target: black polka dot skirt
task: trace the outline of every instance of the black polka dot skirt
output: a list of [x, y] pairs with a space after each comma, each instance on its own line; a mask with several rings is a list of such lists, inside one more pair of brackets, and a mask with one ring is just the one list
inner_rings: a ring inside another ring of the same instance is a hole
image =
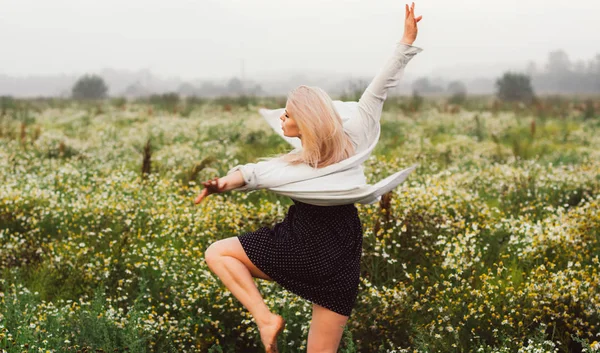
[[287, 290], [305, 299], [342, 315], [349, 316], [357, 298], [360, 272], [360, 261], [362, 253], [362, 227], [357, 209], [353, 204], [332, 206], [315, 206], [292, 199], [295, 203], [290, 206], [284, 220], [271, 227], [262, 227], [255, 231], [242, 234], [238, 237], [248, 257], [254, 265]]

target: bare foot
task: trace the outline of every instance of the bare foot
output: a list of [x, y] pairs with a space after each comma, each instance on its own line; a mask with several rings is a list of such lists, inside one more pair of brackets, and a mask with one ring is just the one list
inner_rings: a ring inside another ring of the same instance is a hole
[[273, 314], [265, 323], [258, 325], [262, 343], [264, 344], [266, 353], [278, 353], [277, 341], [277, 337], [280, 332], [283, 331], [285, 325], [285, 321], [280, 315]]

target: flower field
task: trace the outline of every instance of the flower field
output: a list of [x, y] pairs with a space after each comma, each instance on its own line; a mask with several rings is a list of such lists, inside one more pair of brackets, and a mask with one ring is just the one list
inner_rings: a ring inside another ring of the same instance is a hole
[[[235, 236], [282, 220], [292, 200], [263, 190], [212, 195], [199, 205], [193, 203], [201, 181], [224, 175], [231, 167], [291, 149], [260, 117], [254, 104], [240, 106], [205, 102], [185, 111], [166, 109], [147, 103], [84, 103], [35, 101], [19, 103], [28, 107], [0, 110], [0, 352], [263, 352], [256, 326], [249, 314], [210, 271], [204, 261], [204, 250], [215, 240]], [[430, 103], [415, 111], [400, 108], [401, 104], [391, 99], [383, 113], [381, 139], [365, 168], [370, 183], [417, 162], [420, 167], [380, 203], [358, 206], [364, 232], [361, 284], [358, 300], [343, 337], [340, 352], [575, 352], [600, 350], [600, 216], [600, 105], [596, 102], [596, 116], [584, 117], [575, 102], [556, 110], [549, 108], [503, 107], [493, 104], [446, 109], [441, 103]], [[269, 307], [288, 321], [280, 340], [280, 352], [305, 352], [312, 304], [270, 282], [255, 280]]]

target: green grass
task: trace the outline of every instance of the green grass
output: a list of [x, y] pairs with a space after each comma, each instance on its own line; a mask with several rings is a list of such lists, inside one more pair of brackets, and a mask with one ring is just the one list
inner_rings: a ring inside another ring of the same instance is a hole
[[[214, 241], [281, 222], [292, 201], [265, 190], [214, 195], [198, 206], [192, 204], [202, 181], [225, 174], [231, 167], [292, 150], [256, 113], [257, 106], [280, 107], [285, 99], [249, 98], [180, 102], [175, 112], [156, 98], [154, 103], [135, 102], [3, 101], [7, 109], [0, 123], [0, 294], [0, 349], [9, 352], [35, 351], [70, 352], [101, 349], [107, 352], [262, 352], [257, 328], [246, 310], [209, 271], [204, 261], [204, 250]], [[364, 168], [371, 184], [415, 162], [420, 166], [392, 195], [389, 222], [385, 222], [380, 205], [357, 205], [364, 229], [360, 293], [339, 351], [346, 352], [512, 352], [556, 345], [560, 352], [576, 352], [599, 332], [600, 280], [597, 269], [600, 252], [600, 139], [598, 119], [582, 117], [576, 105], [550, 99], [536, 108], [495, 104], [485, 97], [474, 97], [452, 111], [442, 97], [424, 100], [417, 110], [411, 98], [392, 98], [385, 104], [380, 142]], [[305, 352], [311, 311], [310, 304], [275, 284], [256, 280], [268, 306], [285, 317], [289, 328], [281, 337], [281, 352]], [[151, 140], [151, 175], [141, 178], [144, 145]], [[21, 140], [21, 123], [25, 121], [25, 137]]]

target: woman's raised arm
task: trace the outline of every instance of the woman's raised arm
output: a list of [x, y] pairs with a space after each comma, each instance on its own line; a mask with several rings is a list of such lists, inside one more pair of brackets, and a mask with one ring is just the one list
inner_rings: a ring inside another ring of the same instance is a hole
[[417, 23], [423, 18], [420, 16], [415, 18], [414, 11], [414, 2], [410, 8], [406, 5], [404, 33], [402, 39], [397, 45], [393, 55], [387, 62], [362, 95], [358, 103], [358, 108], [361, 119], [351, 119], [346, 128], [359, 136], [373, 135], [369, 134], [378, 126], [384, 101], [387, 97], [387, 93], [389, 89], [396, 86], [401, 78], [405, 67], [414, 55], [422, 51], [419, 47], [412, 46], [416, 38], [418, 31]]

